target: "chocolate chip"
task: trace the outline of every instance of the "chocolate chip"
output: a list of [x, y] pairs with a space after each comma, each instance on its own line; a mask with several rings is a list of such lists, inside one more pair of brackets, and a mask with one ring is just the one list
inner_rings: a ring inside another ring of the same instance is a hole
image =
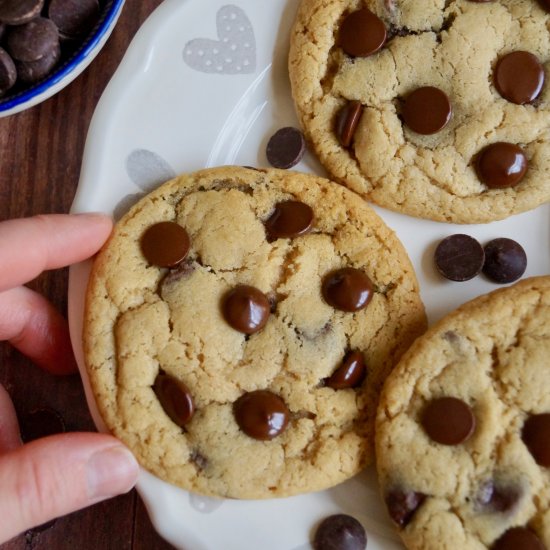
[[322, 285], [322, 294], [325, 301], [330, 305], [336, 309], [348, 312], [354, 312], [365, 308], [369, 303], [373, 295], [373, 284], [367, 275], [359, 269], [349, 268], [343, 268], [328, 274], [324, 279]]
[[90, 30], [99, 18], [99, 5], [98, 0], [51, 0], [48, 9], [48, 17], [54, 22], [62, 36], [69, 38], [77, 38]]
[[290, 168], [298, 164], [304, 155], [305, 151], [305, 140], [301, 131], [292, 127], [284, 127], [279, 130], [272, 136], [268, 142], [266, 150], [266, 155], [269, 162], [274, 168], [286, 169]]
[[484, 262], [485, 254], [482, 246], [477, 240], [470, 236], [463, 234], [456, 234], [443, 239], [438, 245], [435, 251], [434, 258], [436, 267], [441, 275], [450, 280], [462, 282], [471, 279], [481, 272]]
[[239, 285], [230, 291], [224, 298], [222, 305], [222, 313], [227, 323], [233, 328], [238, 331], [249, 335], [257, 332], [263, 328], [266, 324], [270, 315], [271, 305], [268, 298], [261, 291], [254, 287], [246, 285]]
[[156, 378], [153, 386], [153, 390], [165, 412], [175, 424], [183, 428], [191, 419], [194, 413], [195, 408], [191, 393], [185, 384], [181, 381], [161, 371]]
[[169, 270], [165, 277], [163, 279], [161, 283], [161, 292], [168, 287], [180, 281], [180, 280], [188, 278], [195, 270], [195, 268], [192, 261], [187, 260], [180, 263], [174, 268]]
[[256, 390], [242, 395], [234, 404], [234, 415], [237, 423], [242, 430], [249, 436], [258, 440], [270, 440], [281, 434], [286, 429], [289, 419], [290, 412], [283, 400], [277, 395], [267, 390]]
[[16, 61], [17, 75], [21, 82], [26, 83], [35, 83], [47, 76], [60, 59], [61, 51], [59, 44], [57, 44], [51, 51], [39, 59], [35, 61], [28, 62]]
[[546, 550], [545, 546], [535, 533], [529, 529], [524, 527], [516, 527], [510, 529], [503, 534], [491, 547], [492, 550]]
[[365, 530], [360, 522], [351, 516], [344, 514], [335, 514], [324, 519], [318, 526], [314, 536], [313, 545], [314, 550], [365, 550], [367, 543], [367, 538]]
[[360, 57], [366, 57], [380, 50], [386, 42], [386, 29], [382, 20], [368, 9], [364, 8], [357, 11], [350, 13], [343, 21], [340, 27], [339, 34], [339, 43], [345, 53], [351, 56]]
[[325, 385], [336, 390], [350, 388], [354, 388], [360, 386], [365, 378], [366, 374], [366, 368], [364, 362], [363, 353], [356, 351], [349, 354], [344, 360], [342, 364], [328, 379]]
[[504, 284], [513, 282], [519, 279], [525, 272], [527, 265], [527, 256], [522, 246], [514, 240], [506, 238], [499, 238], [491, 241], [485, 246], [485, 261], [483, 269], [484, 274], [495, 282]]
[[550, 467], [550, 413], [533, 415], [528, 418], [524, 424], [522, 431], [522, 439], [537, 463], [544, 467]]
[[497, 513], [503, 513], [512, 510], [518, 503], [522, 495], [522, 490], [516, 485], [503, 483], [496, 480], [488, 480], [481, 486], [478, 494], [477, 501], [485, 510]]
[[536, 56], [529, 52], [523, 51], [514, 51], [500, 58], [495, 68], [493, 77], [495, 86], [502, 97], [516, 104], [524, 104], [533, 102], [541, 93], [545, 79], [545, 73], [542, 65]]
[[44, 0], [2, 0], [0, 3], [0, 21], [8, 25], [21, 25], [39, 16], [44, 5]]
[[313, 211], [309, 205], [299, 201], [288, 200], [276, 204], [273, 212], [270, 217], [266, 220], [265, 224], [267, 235], [269, 240], [275, 240], [279, 238], [290, 238], [305, 234], [311, 230], [313, 219]]
[[208, 459], [202, 454], [199, 451], [196, 450], [192, 451], [190, 457], [190, 461], [196, 466], [199, 471], [202, 471], [206, 469], [208, 465]]
[[475, 431], [476, 423], [475, 417], [470, 407], [461, 400], [453, 397], [444, 397], [430, 401], [422, 413], [421, 423], [428, 436], [435, 442], [445, 445], [457, 445], [462, 443], [469, 439]]
[[64, 433], [66, 431], [64, 419], [57, 411], [49, 408], [41, 408], [30, 411], [19, 418], [21, 437], [24, 443], [37, 439], [60, 433]]
[[524, 176], [527, 170], [527, 160], [525, 154], [521, 148], [517, 145], [505, 142], [498, 142], [488, 146], [482, 150], [478, 156], [476, 164], [476, 170], [480, 181], [492, 189], [510, 188], [518, 185]]
[[452, 108], [448, 97], [442, 90], [430, 86], [418, 88], [408, 95], [404, 104], [402, 113], [405, 124], [413, 131], [419, 134], [426, 135], [433, 134], [441, 130], [447, 125], [451, 118], [452, 114]]
[[363, 111], [362, 103], [358, 101], [350, 101], [339, 110], [336, 117], [335, 132], [342, 146], [346, 148], [351, 145], [355, 132], [361, 118]]
[[409, 524], [418, 508], [422, 505], [426, 497], [423, 493], [396, 488], [389, 491], [385, 496], [385, 500], [389, 515], [396, 524], [402, 528]]
[[188, 253], [190, 245], [189, 237], [185, 229], [175, 222], [159, 222], [147, 228], [143, 234], [140, 243], [142, 252], [145, 258], [150, 264], [162, 267], [174, 267], [184, 260]]
[[43, 57], [59, 46], [59, 37], [57, 29], [54, 23], [46, 18], [38, 17], [25, 24], [13, 27], [9, 29], [6, 42], [8, 51], [15, 60], [26, 62], [33, 62]]
[[0, 47], [0, 94], [4, 93], [8, 90], [15, 84], [17, 77], [17, 71], [14, 63], [11, 57], [4, 49]]

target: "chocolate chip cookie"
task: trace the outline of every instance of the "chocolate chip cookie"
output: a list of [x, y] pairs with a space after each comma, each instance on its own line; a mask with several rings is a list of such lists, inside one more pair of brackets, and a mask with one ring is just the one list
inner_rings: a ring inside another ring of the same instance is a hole
[[550, 545], [550, 276], [523, 280], [515, 285], [475, 299], [447, 316], [416, 341], [388, 378], [381, 395], [376, 427], [377, 463], [382, 491], [389, 513], [408, 548], [427, 550], [444, 549], [543, 550]]
[[374, 420], [380, 387], [399, 356], [425, 328], [425, 317], [413, 268], [400, 242], [361, 198], [342, 187], [322, 178], [285, 171], [225, 167], [177, 177], [142, 199], [120, 222], [95, 262], [88, 287], [83, 347], [96, 402], [108, 428], [131, 448], [144, 467], [163, 479], [197, 493], [237, 498], [267, 498], [323, 489], [349, 478], [372, 461]]
[[507, 0], [496, 2], [465, 0], [302, 0], [292, 32], [289, 65], [293, 96], [306, 137], [333, 178], [381, 206], [417, 217], [456, 223], [481, 223], [501, 219], [536, 207], [550, 200], [549, 87], [546, 76], [550, 53], [548, 2]]

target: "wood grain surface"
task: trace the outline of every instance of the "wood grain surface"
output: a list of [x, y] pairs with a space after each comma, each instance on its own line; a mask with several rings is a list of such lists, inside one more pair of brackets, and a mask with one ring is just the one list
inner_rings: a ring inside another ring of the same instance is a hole
[[[127, 0], [119, 21], [106, 45], [87, 70], [71, 84], [51, 99], [22, 113], [0, 119], [0, 220], [46, 213], [65, 213], [69, 211], [78, 182], [84, 145], [89, 124], [96, 105], [106, 85], [116, 69], [130, 41], [140, 26], [161, 0]], [[172, 548], [154, 532], [137, 492], [128, 494], [57, 520], [49, 528], [32, 530], [0, 546], [0, 550], [42, 549], [47, 550], [130, 550], [160, 550]], [[79, 376], [55, 377], [40, 370], [7, 344], [0, 342], [0, 383], [4, 385], [13, 399], [19, 416], [42, 407], [54, 409], [64, 418], [68, 431], [94, 430]], [[46, 273], [28, 285], [41, 292], [66, 314], [67, 300], [67, 269]]]

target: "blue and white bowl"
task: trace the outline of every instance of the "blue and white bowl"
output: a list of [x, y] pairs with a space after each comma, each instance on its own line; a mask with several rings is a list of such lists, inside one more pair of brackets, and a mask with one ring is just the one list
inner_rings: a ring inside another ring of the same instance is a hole
[[120, 14], [125, 0], [105, 0], [101, 5], [101, 9], [99, 19], [94, 27], [74, 52], [67, 57], [62, 59], [50, 74], [44, 79], [34, 84], [28, 85], [23, 88], [16, 85], [14, 91], [10, 91], [0, 98], [0, 118], [28, 109], [49, 98], [64, 88], [85, 70], [102, 48], [112, 32]]

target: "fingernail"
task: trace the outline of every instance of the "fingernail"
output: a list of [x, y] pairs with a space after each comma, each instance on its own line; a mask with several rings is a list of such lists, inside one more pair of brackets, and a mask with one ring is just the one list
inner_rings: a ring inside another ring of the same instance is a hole
[[93, 454], [88, 461], [86, 466], [89, 496], [90, 500], [95, 500], [112, 497], [129, 491], [136, 483], [139, 470], [138, 464], [129, 450], [122, 446], [118, 445], [104, 449]]
[[107, 219], [112, 220], [111, 216], [101, 212], [79, 212], [72, 214], [74, 215], [82, 218], [97, 219]]

